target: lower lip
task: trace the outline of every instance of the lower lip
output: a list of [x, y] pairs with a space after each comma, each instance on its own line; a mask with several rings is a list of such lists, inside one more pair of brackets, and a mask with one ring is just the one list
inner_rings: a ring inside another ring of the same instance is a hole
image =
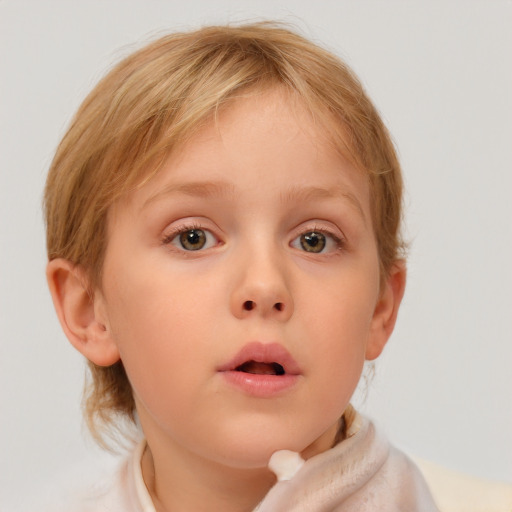
[[237, 371], [222, 371], [222, 375], [230, 385], [251, 396], [262, 398], [271, 398], [284, 394], [296, 385], [299, 379], [299, 375], [294, 375], [290, 374], [280, 375], [254, 374]]

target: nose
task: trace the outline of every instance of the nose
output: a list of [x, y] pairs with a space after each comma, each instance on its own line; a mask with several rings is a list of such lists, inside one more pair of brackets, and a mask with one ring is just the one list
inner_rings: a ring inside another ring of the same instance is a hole
[[237, 262], [238, 271], [231, 297], [231, 308], [233, 315], [240, 319], [255, 316], [282, 321], [286, 321], [292, 316], [294, 307], [292, 296], [290, 291], [288, 271], [285, 261], [277, 255], [262, 253], [258, 254], [254, 252]]

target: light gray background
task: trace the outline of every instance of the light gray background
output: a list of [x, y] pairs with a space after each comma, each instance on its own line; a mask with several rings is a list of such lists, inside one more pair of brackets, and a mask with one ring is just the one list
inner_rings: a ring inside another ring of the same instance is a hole
[[512, 328], [512, 210], [510, 197], [512, 188], [512, 1], [330, 1], [112, 1], [0, 1], [0, 154], [1, 176], [0, 203], [0, 503], [14, 510], [20, 496], [34, 496], [38, 489], [82, 467], [109, 463], [83, 434], [79, 405], [84, 372], [82, 359], [70, 346], [59, 329], [44, 279], [45, 253], [40, 201], [45, 175], [55, 148], [79, 102], [108, 67], [137, 44], [158, 33], [216, 22], [275, 18], [292, 23], [345, 58], [359, 74], [394, 135], [404, 168], [407, 187], [408, 236], [412, 242], [407, 291], [396, 332], [379, 363], [364, 409], [379, 421], [393, 441], [405, 450], [444, 465], [482, 477], [512, 481]]

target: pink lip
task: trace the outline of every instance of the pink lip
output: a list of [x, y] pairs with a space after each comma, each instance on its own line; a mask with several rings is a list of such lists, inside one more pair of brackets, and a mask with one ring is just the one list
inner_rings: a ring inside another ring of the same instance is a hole
[[[269, 398], [284, 393], [296, 384], [301, 374], [300, 367], [288, 351], [282, 345], [275, 343], [266, 344], [258, 342], [253, 342], [246, 345], [227, 363], [217, 369], [230, 384], [249, 395], [262, 398]], [[236, 369], [248, 361], [254, 361], [260, 363], [276, 363], [282, 366], [285, 373], [281, 375], [245, 373]]]

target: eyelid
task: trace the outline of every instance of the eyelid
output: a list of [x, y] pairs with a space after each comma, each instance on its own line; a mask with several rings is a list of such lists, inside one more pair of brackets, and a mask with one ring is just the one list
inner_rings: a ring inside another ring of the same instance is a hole
[[310, 254], [324, 255], [345, 249], [346, 243], [347, 243], [346, 238], [339, 228], [335, 227], [330, 227], [323, 225], [319, 225], [319, 223], [314, 223], [310, 225], [309, 224], [298, 226], [289, 245], [302, 251], [304, 250], [299, 247], [295, 247], [294, 242], [298, 241], [300, 245], [300, 237], [305, 234], [314, 232], [322, 234], [328, 238], [335, 244], [335, 248], [317, 253], [307, 253]]
[[[213, 230], [205, 226], [205, 223], [191, 220], [192, 221], [184, 221], [181, 223], [168, 229], [162, 237], [161, 242], [164, 245], [169, 246], [173, 246], [177, 251], [185, 253], [199, 253], [218, 245], [219, 237], [215, 234]], [[207, 238], [212, 237], [217, 242], [210, 247], [202, 248], [195, 251], [186, 249], [178, 245], [173, 243], [179, 236], [181, 234], [192, 230], [200, 230], [207, 234]]]
[[343, 232], [337, 225], [330, 221], [325, 221], [314, 219], [313, 220], [300, 223], [293, 231], [294, 235], [293, 234], [294, 238], [301, 234], [309, 232], [319, 232], [332, 237], [341, 241], [346, 240], [346, 236]]

